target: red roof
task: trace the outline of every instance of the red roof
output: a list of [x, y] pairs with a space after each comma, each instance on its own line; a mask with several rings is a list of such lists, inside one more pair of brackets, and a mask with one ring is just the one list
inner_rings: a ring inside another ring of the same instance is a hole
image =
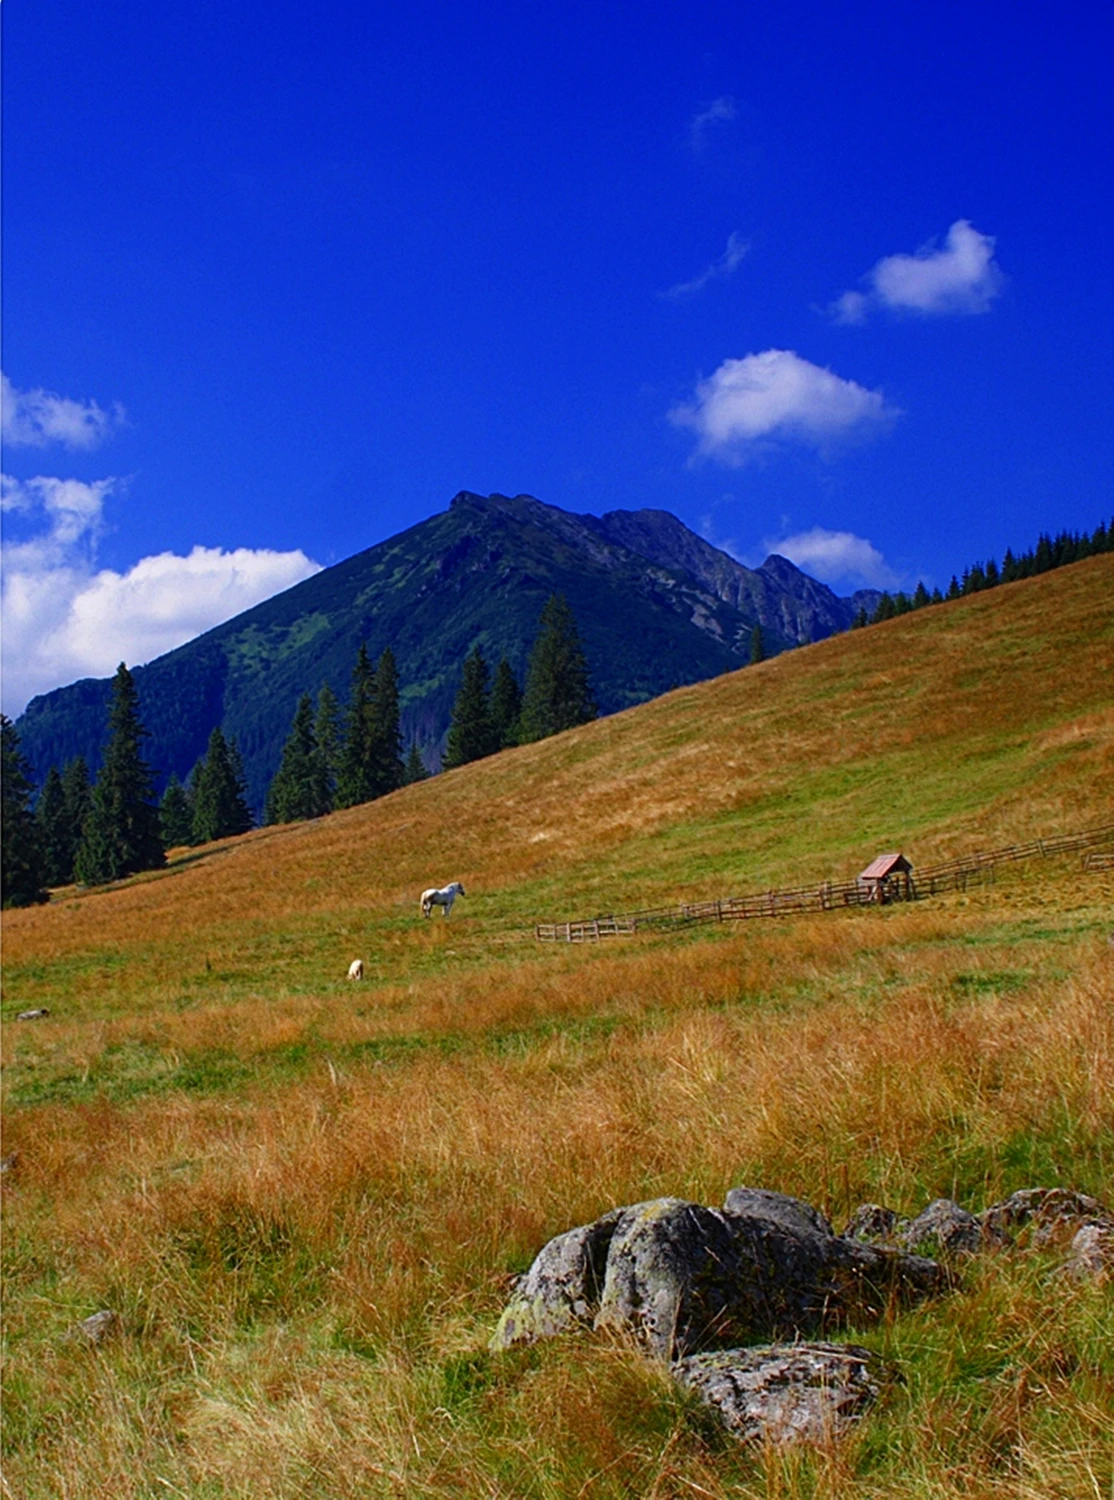
[[880, 880], [897, 871], [907, 872], [912, 869], [910, 862], [899, 852], [877, 856], [867, 868], [863, 870], [858, 878], [862, 880]]

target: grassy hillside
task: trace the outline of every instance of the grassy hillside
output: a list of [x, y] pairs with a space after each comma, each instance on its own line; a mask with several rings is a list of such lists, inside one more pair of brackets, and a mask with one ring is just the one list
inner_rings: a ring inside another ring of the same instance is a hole
[[[853, 874], [878, 852], [901, 847], [915, 863], [1114, 820], [1114, 558], [1107, 556], [789, 654], [309, 825], [270, 829], [173, 858], [167, 871], [4, 917], [4, 1180], [6, 1483], [19, 1495], [778, 1495], [1069, 1496], [1111, 1493], [1112, 1318], [1109, 1292], [1049, 1281], [1055, 1253], [986, 1259], [948, 1301], [856, 1334], [901, 1361], [907, 1381], [852, 1441], [829, 1453], [791, 1456], [745, 1452], [717, 1439], [636, 1350], [587, 1338], [496, 1358], [485, 1347], [507, 1287], [547, 1237], [616, 1205], [668, 1193], [714, 1203], [740, 1182], [801, 1194], [839, 1220], [867, 1198], [910, 1212], [942, 1193], [978, 1208], [1022, 1186], [1058, 1183], [1114, 1198], [1114, 1048], [1110, 951], [1114, 881], [1066, 857], [1001, 872], [995, 883], [915, 904], [562, 949], [534, 943], [532, 922]], [[122, 1333], [96, 1351], [62, 1337], [73, 1321], [107, 1305], [123, 1315]], [[448, 921], [417, 917], [420, 889], [456, 878], [469, 890]], [[343, 980], [354, 956], [366, 963], [362, 987]], [[52, 1012], [35, 1023], [11, 1020], [32, 1005]]]

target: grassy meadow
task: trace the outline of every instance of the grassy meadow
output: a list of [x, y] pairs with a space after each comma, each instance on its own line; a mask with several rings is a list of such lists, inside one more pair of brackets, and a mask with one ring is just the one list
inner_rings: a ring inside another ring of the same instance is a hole
[[[1114, 873], [1082, 873], [1078, 854], [999, 869], [996, 880], [913, 904], [645, 935], [575, 948], [534, 942], [532, 923], [852, 876], [877, 853], [901, 848], [916, 864], [1114, 822], [1114, 557], [1108, 555], [806, 648], [327, 818], [174, 854], [167, 869], [106, 890], [57, 892], [48, 906], [4, 914], [3, 1024], [4, 1496], [247, 1497], [898, 1497], [1035, 1500], [1114, 1497], [1114, 1300], [1109, 1289], [1056, 1278], [1057, 1250], [981, 1257], [946, 1300], [849, 1333], [899, 1361], [905, 1377], [851, 1438], [828, 1449], [784, 1453], [734, 1445], [633, 1346], [589, 1335], [495, 1356], [486, 1346], [511, 1281], [549, 1237], [618, 1205], [668, 1193], [717, 1205], [732, 1185], [764, 1186], [806, 1197], [840, 1223], [866, 1199], [912, 1214], [942, 1194], [976, 1210], [1021, 1187], [1062, 1184], [1114, 1201]], [[419, 891], [458, 878], [468, 889], [448, 920], [419, 918]], [[66, 1332], [106, 1306], [121, 1314], [118, 1333], [94, 1348]], [[364, 959], [364, 982], [345, 981], [352, 958]], [[49, 1018], [19, 1023], [17, 1012], [42, 1005]]]

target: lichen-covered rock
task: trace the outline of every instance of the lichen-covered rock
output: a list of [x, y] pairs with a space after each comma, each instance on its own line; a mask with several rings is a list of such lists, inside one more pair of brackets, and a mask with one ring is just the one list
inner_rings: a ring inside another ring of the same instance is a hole
[[654, 1353], [665, 1360], [701, 1348], [713, 1347], [752, 1331], [745, 1299], [741, 1296], [745, 1283], [735, 1238], [724, 1214], [716, 1210], [670, 1197], [623, 1209], [611, 1240], [596, 1327], [628, 1331], [646, 1342]]
[[758, 1216], [771, 1220], [792, 1231], [817, 1233], [829, 1236], [835, 1234], [832, 1225], [820, 1211], [802, 1200], [770, 1190], [741, 1186], [728, 1191], [723, 1208], [731, 1214]]
[[892, 1246], [900, 1229], [908, 1224], [908, 1220], [898, 1215], [896, 1211], [875, 1203], [860, 1204], [851, 1216], [842, 1232], [842, 1237], [848, 1240]]
[[1077, 1281], [1089, 1281], [1104, 1284], [1114, 1276], [1114, 1224], [1107, 1222], [1096, 1222], [1083, 1225], [1074, 1236], [1069, 1257], [1062, 1268], [1065, 1273]]
[[490, 1347], [498, 1349], [592, 1326], [599, 1306], [609, 1245], [622, 1211], [615, 1209], [594, 1222], [571, 1230], [546, 1243], [527, 1273], [518, 1282], [496, 1328]]
[[1029, 1232], [1031, 1243], [1036, 1245], [1065, 1242], [1086, 1222], [1114, 1224], [1114, 1214], [1098, 1200], [1088, 1195], [1064, 1188], [1035, 1188], [1022, 1190], [984, 1210], [978, 1217], [985, 1230], [1009, 1240], [1025, 1229]]
[[929, 1248], [937, 1253], [949, 1256], [975, 1253], [982, 1248], [986, 1231], [978, 1218], [952, 1200], [941, 1198], [932, 1202], [915, 1218], [897, 1230], [895, 1240], [899, 1247], [910, 1250]]
[[827, 1442], [842, 1435], [874, 1403], [883, 1387], [898, 1379], [895, 1369], [866, 1348], [822, 1343], [796, 1343], [694, 1354], [680, 1360], [673, 1369], [677, 1381], [715, 1409], [728, 1431], [740, 1438], [782, 1444]]

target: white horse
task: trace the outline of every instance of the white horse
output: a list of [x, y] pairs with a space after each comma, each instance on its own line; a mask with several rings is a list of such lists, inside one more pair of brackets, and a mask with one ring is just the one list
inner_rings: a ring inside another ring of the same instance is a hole
[[461, 882], [454, 882], [444, 888], [432, 888], [423, 892], [420, 903], [422, 915], [428, 918], [434, 906], [439, 906], [443, 908], [444, 916], [447, 917], [457, 896], [464, 896], [466, 892]]

